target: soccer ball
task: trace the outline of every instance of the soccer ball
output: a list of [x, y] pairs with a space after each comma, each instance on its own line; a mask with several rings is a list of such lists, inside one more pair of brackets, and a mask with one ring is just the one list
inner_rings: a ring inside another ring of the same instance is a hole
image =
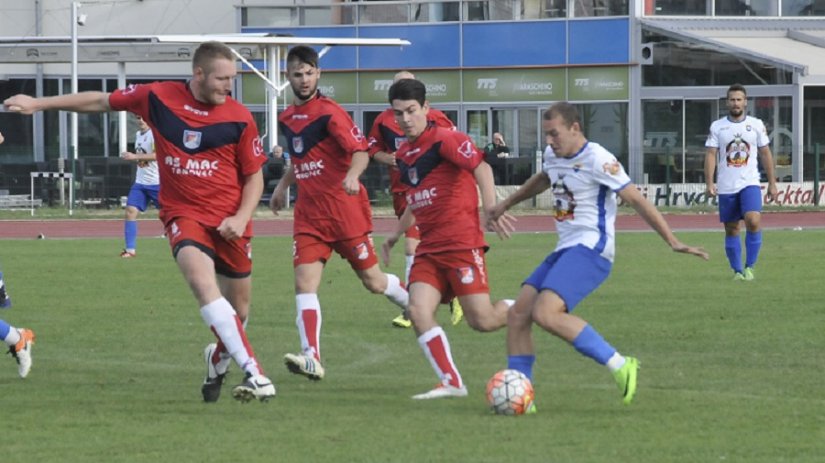
[[486, 389], [487, 399], [491, 408], [496, 414], [503, 415], [521, 415], [527, 412], [532, 404], [534, 397], [534, 391], [531, 381], [522, 373], [513, 369], [506, 369], [498, 372], [488, 381]]

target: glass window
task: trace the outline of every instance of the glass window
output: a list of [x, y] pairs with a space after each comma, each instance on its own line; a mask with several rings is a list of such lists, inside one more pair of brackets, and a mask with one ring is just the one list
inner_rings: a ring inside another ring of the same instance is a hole
[[243, 7], [241, 13], [243, 26], [256, 27], [283, 27], [296, 26], [300, 25], [298, 21], [297, 9], [289, 7]]
[[467, 133], [473, 141], [476, 146], [483, 149], [490, 141], [491, 137], [488, 127], [488, 110], [469, 110], [467, 113]]
[[707, 8], [708, 2], [705, 0], [644, 0], [644, 13], [647, 15], [671, 15], [705, 16], [709, 15]]
[[[768, 135], [771, 141], [770, 145], [774, 164], [774, 173], [781, 181], [785, 179], [790, 180], [792, 164], [793, 141], [792, 122], [792, 97], [759, 97], [757, 98], [749, 98], [748, 110], [749, 114], [762, 120], [765, 125]], [[760, 169], [763, 173], [763, 181], [767, 181], [761, 164]]]
[[522, 19], [532, 20], [536, 19], [553, 18], [563, 18], [567, 16], [567, 0], [522, 0], [522, 9], [521, 13]]
[[697, 44], [693, 44], [645, 31], [643, 35], [643, 42], [652, 43], [652, 56], [653, 64], [642, 66], [643, 86], [699, 86], [728, 85], [732, 82], [738, 82], [744, 85], [785, 85], [793, 83], [793, 74], [792, 69], [766, 64], [705, 48]]
[[[643, 124], [643, 147], [645, 183], [652, 183], [681, 182], [683, 167], [681, 159], [681, 150], [683, 133], [682, 128], [682, 100], [656, 100], [642, 102]], [[707, 121], [708, 127], [711, 121]]]
[[718, 16], [778, 16], [778, 0], [715, 0], [715, 14]]
[[825, 16], [825, 2], [818, 0], [782, 0], [782, 16]]
[[601, 145], [616, 156], [626, 169], [628, 168], [629, 153], [628, 148], [628, 120], [627, 116], [628, 104], [623, 103], [609, 103], [577, 104], [582, 124], [582, 130], [587, 138]]
[[627, 0], [579, 0], [574, 3], [574, 16], [579, 17], [606, 16], [624, 16], [628, 15], [628, 4]]
[[[33, 145], [33, 118], [28, 116], [23, 117], [16, 113], [0, 113], [0, 129], [5, 139], [2, 149], [2, 164], [32, 162], [34, 158]], [[35, 79], [11, 79], [9, 80], [0, 80], [0, 101], [20, 93], [35, 95]], [[7, 189], [1, 186], [2, 189]]]

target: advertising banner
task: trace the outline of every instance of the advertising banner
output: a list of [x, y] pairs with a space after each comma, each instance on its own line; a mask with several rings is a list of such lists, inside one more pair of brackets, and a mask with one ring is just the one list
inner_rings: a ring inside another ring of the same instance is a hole
[[[458, 102], [460, 98], [460, 73], [456, 71], [415, 71], [414, 76], [426, 85], [427, 98], [431, 103], [446, 102]], [[360, 103], [388, 104], [388, 91], [393, 82], [394, 72], [362, 72], [359, 79]]]
[[568, 99], [572, 101], [587, 100], [625, 100], [629, 98], [629, 76], [627, 67], [584, 67], [580, 68], [569, 68], [568, 73]]
[[557, 101], [566, 99], [565, 84], [565, 69], [531, 69], [511, 70], [491, 69], [489, 70], [465, 70], [463, 76], [464, 87], [463, 92], [465, 102], [482, 102], [486, 103], [495, 102], [541, 101]]

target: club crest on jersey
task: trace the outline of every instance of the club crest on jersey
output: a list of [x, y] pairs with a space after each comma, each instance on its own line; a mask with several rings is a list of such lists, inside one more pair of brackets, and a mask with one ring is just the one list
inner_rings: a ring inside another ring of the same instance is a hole
[[360, 142], [364, 140], [364, 137], [359, 127], [357, 126], [353, 126], [351, 130], [351, 134], [356, 141]]
[[603, 169], [605, 173], [612, 175], [617, 175], [621, 170], [621, 165], [615, 158], [612, 162], [608, 162], [603, 165]]
[[466, 158], [471, 158], [475, 152], [475, 148], [471, 140], [466, 140], [458, 147], [458, 152]]
[[195, 149], [199, 148], [201, 143], [202, 137], [202, 133], [198, 131], [188, 130], [184, 130], [183, 135], [183, 143], [186, 148], [191, 149]]
[[405, 137], [397, 137], [395, 140], [395, 146], [396, 152], [400, 147], [401, 145], [407, 141], [407, 138]]
[[417, 168], [413, 167], [409, 168], [407, 172], [409, 180], [413, 185], [417, 185], [419, 181], [419, 179], [417, 173]]
[[260, 137], [255, 137], [253, 141], [253, 152], [256, 157], [261, 157], [264, 153], [264, 151], [261, 139]]
[[172, 222], [169, 227], [167, 234], [173, 238], [177, 238], [180, 233], [180, 230], [176, 223], [177, 222]]
[[302, 137], [293, 137], [292, 140], [292, 147], [294, 152], [297, 153], [303, 153], [304, 149], [304, 145]]
[[363, 242], [358, 244], [353, 248], [353, 252], [357, 257], [358, 260], [366, 260], [369, 256], [369, 249], [368, 244]]
[[457, 269], [459, 279], [462, 284], [472, 284], [474, 281], [474, 271], [472, 267], [461, 267]]

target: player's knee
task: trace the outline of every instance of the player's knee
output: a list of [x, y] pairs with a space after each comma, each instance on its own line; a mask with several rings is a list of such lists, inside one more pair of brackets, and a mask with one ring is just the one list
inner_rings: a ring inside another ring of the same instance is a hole
[[493, 311], [487, 311], [483, 316], [473, 316], [468, 314], [468, 311], [465, 310], [465, 317], [469, 326], [475, 330], [481, 332], [489, 332], [497, 330], [506, 325], [507, 319], [507, 314], [497, 314]]
[[381, 282], [380, 279], [374, 278], [370, 278], [366, 277], [362, 279], [362, 283], [367, 290], [374, 294], [383, 294], [386, 290], [386, 282]]

